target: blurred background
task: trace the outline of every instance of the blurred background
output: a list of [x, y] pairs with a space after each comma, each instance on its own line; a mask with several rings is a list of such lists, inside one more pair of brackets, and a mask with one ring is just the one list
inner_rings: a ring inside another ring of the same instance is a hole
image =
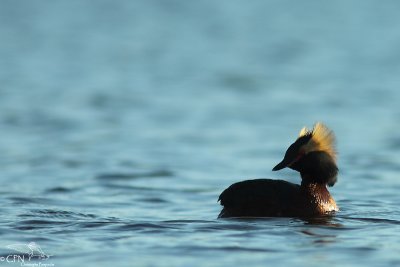
[[[391, 265], [400, 263], [398, 242], [400, 221], [399, 202], [400, 138], [399, 134], [400, 110], [400, 31], [399, 2], [395, 1], [249, 1], [186, 1], [182, 0], [112, 1], [22, 1], [2, 0], [0, 4], [0, 179], [2, 183], [0, 215], [1, 255], [10, 254], [6, 246], [12, 243], [34, 241], [54, 256], [51, 260], [56, 266], [78, 264], [152, 266], [165, 265], [165, 260], [176, 266], [217, 266], [240, 262], [259, 266], [268, 262], [276, 266], [292, 263], [307, 266], [383, 263]], [[278, 163], [303, 126], [311, 127], [317, 121], [323, 121], [335, 131], [338, 141], [340, 175], [338, 184], [331, 189], [342, 211], [329, 225], [309, 226], [301, 220], [287, 219], [251, 222], [216, 220], [220, 207], [216, 202], [220, 192], [232, 183], [249, 178], [272, 177], [299, 183], [299, 175], [289, 169], [273, 174], [270, 169]]]

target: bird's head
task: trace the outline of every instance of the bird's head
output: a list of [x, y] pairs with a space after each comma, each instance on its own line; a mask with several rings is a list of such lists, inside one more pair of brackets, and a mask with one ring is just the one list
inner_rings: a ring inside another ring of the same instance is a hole
[[336, 163], [335, 135], [331, 130], [322, 123], [319, 122], [314, 125], [313, 129], [308, 129], [305, 127], [301, 130], [297, 139], [294, 143], [290, 145], [286, 152], [283, 160], [273, 168], [273, 172], [287, 167], [300, 172], [303, 180], [303, 182], [313, 182], [326, 184], [332, 187], [335, 183], [338, 170]]

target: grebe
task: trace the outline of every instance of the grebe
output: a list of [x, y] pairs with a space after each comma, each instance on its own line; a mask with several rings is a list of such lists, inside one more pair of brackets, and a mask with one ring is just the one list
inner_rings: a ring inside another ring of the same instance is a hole
[[310, 130], [305, 127], [301, 130], [297, 139], [287, 150], [283, 160], [271, 170], [276, 171], [288, 167], [299, 172], [302, 180], [300, 185], [281, 180], [261, 179], [247, 180], [233, 184], [222, 192], [218, 199], [223, 208], [218, 218], [235, 217], [303, 217], [330, 214], [339, 210], [334, 200], [331, 196], [326, 186], [332, 186], [336, 183], [338, 170], [336, 163], [335, 137], [333, 132], [323, 124], [318, 122], [314, 125], [313, 129]]

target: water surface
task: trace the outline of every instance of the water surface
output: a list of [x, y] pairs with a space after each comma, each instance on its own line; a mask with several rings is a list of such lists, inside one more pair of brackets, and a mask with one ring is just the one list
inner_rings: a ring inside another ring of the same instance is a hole
[[[400, 102], [399, 3], [394, 1], [379, 3], [375, 1], [336, 1], [331, 3], [280, 1], [155, 1], [1, 1], [0, 6], [0, 83], [0, 178], [2, 182], [0, 204], [0, 258], [17, 252], [8, 249], [8, 245], [35, 242], [51, 257], [40, 262], [63, 266], [227, 266], [234, 265], [263, 266], [400, 266], [400, 217], [399, 204], [400, 138]], [[333, 128], [338, 139], [340, 173], [338, 182], [331, 190], [341, 210], [335, 217], [304, 220], [293, 218], [272, 218], [248, 220], [217, 219], [220, 207], [217, 201], [220, 192], [234, 182], [250, 178], [270, 177], [299, 183], [299, 175], [289, 169], [274, 173], [270, 170], [281, 160], [288, 145], [295, 139], [300, 128], [320, 120]], [[21, 265], [2, 261], [2, 266]]]

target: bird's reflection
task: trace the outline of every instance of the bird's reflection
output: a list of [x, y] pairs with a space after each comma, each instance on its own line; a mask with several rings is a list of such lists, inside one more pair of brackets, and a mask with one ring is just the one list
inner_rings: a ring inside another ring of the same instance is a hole
[[313, 238], [313, 243], [320, 244], [325, 244], [332, 243], [336, 242], [337, 235], [335, 231], [329, 231], [333, 228], [337, 229], [340, 228], [344, 228], [344, 225], [338, 222], [334, 216], [328, 216], [322, 216], [305, 218], [301, 218], [307, 228], [301, 227], [300, 232]]
[[305, 223], [303, 224], [307, 225], [328, 226], [329, 227], [339, 228], [344, 227], [341, 223], [337, 222], [337, 220], [335, 216], [331, 215], [323, 215], [325, 216], [307, 217], [299, 218]]

